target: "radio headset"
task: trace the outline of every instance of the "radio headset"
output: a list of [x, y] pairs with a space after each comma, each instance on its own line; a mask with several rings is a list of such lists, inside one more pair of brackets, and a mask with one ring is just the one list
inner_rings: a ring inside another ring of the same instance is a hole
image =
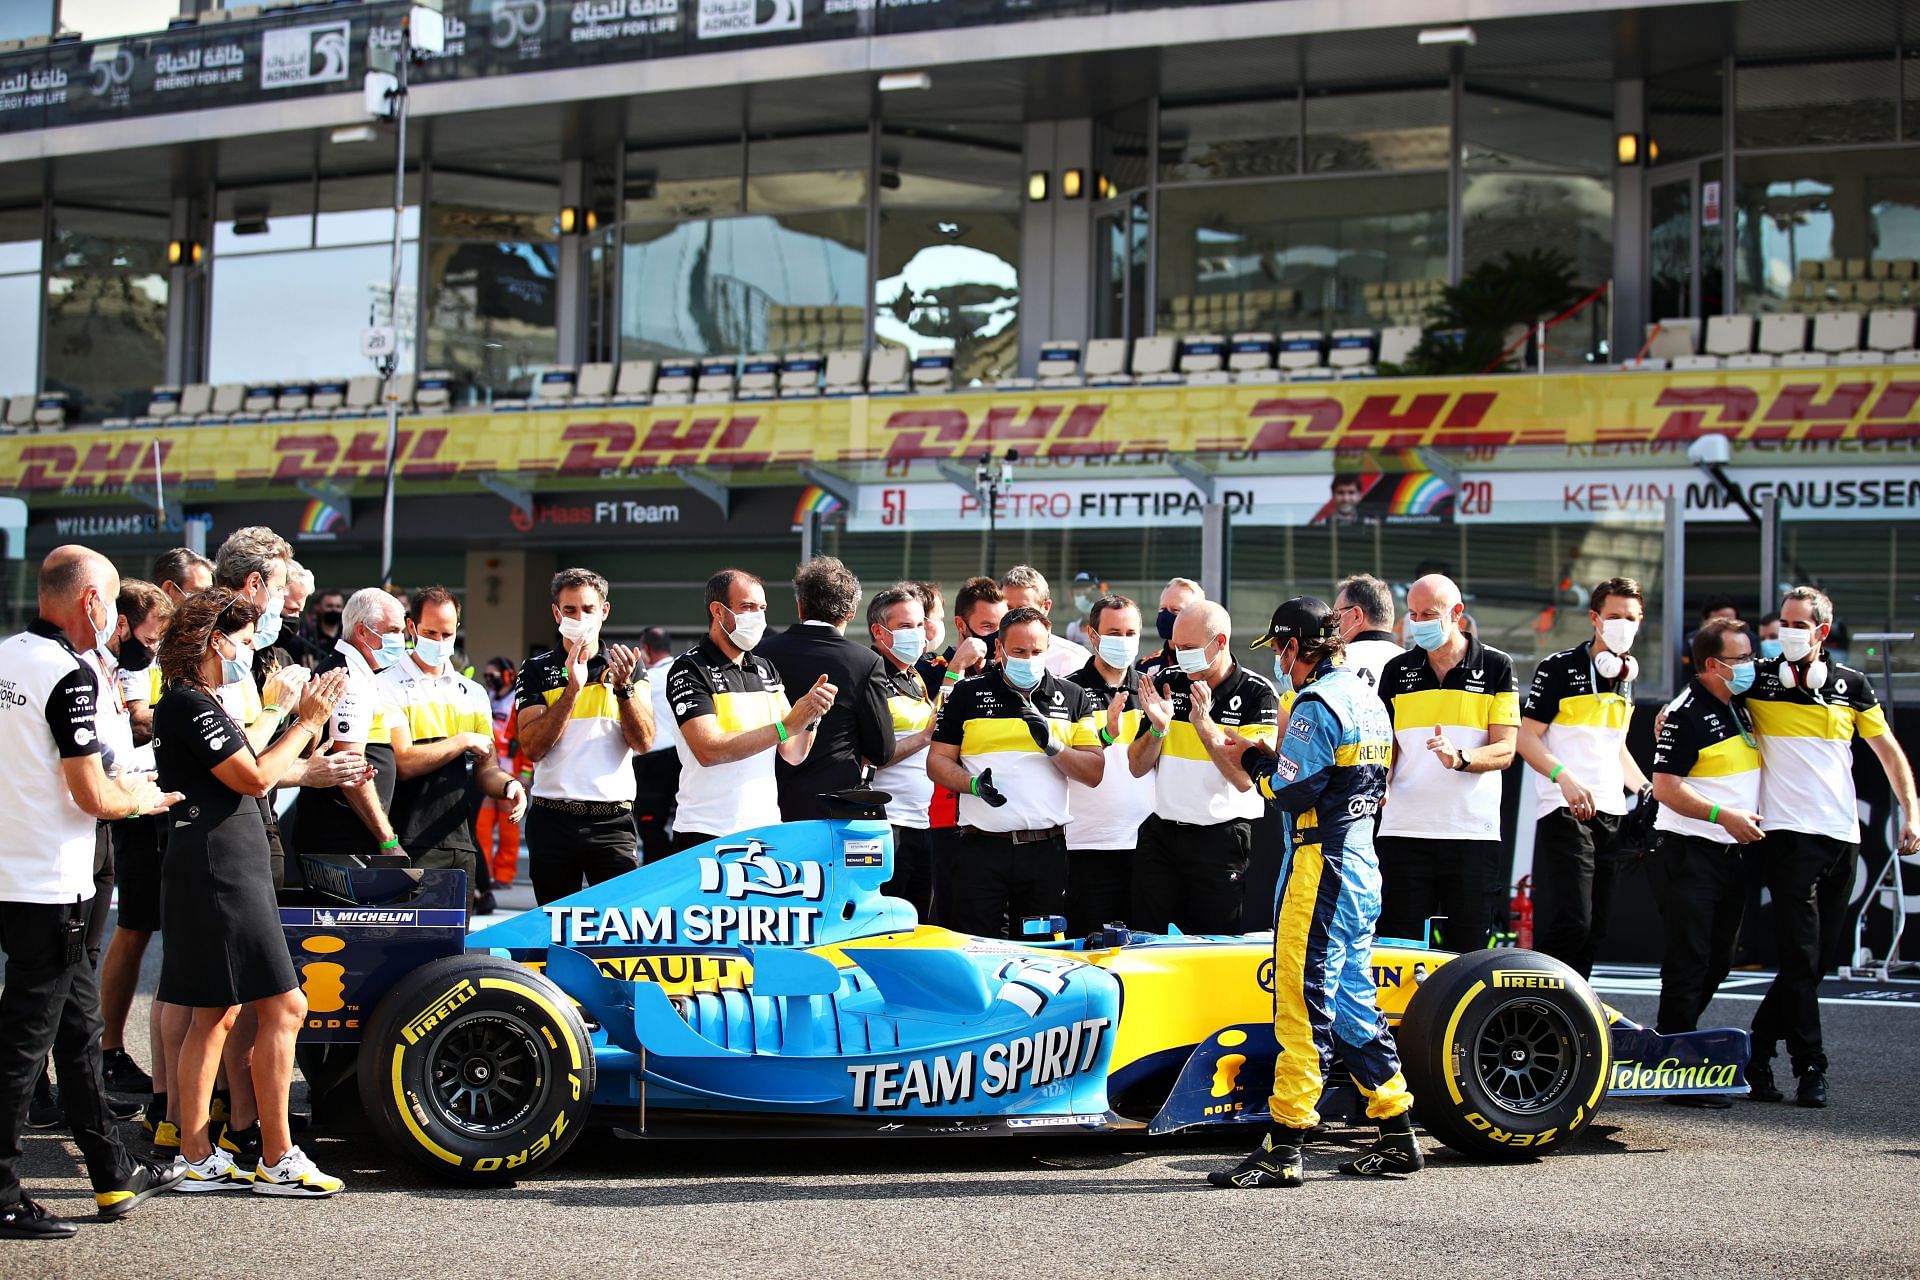
[[1829, 669], [1824, 659], [1816, 655], [1806, 662], [1804, 675], [1798, 672], [1795, 663], [1782, 659], [1777, 668], [1777, 675], [1783, 687], [1789, 690], [1803, 686], [1810, 692], [1816, 692], [1823, 688], [1828, 679]]
[[1590, 674], [1594, 693], [1598, 693], [1597, 678], [1624, 679], [1620, 692], [1625, 695], [1627, 690], [1637, 679], [1639, 670], [1637, 661], [1631, 654], [1619, 655], [1596, 643], [1589, 648]]

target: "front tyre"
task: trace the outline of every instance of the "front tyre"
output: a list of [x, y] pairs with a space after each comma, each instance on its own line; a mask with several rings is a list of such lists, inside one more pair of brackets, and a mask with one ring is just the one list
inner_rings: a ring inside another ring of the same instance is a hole
[[469, 1183], [499, 1182], [525, 1176], [550, 1165], [578, 1137], [591, 1109], [596, 1069], [589, 1037], [577, 1008], [555, 985], [526, 967], [493, 957], [462, 955], [440, 959], [406, 976], [378, 1004], [365, 1030], [358, 1068], [360, 1095], [368, 1118], [386, 1144], [429, 1172]]
[[1470, 952], [1435, 968], [1411, 998], [1396, 1034], [1405, 1074], [1415, 1097], [1415, 1114], [1425, 1128], [1447, 1146], [1472, 1157], [1513, 1160], [1544, 1153], [1567, 1143], [1590, 1123], [1603, 1098], [1610, 1070], [1610, 1034], [1606, 1016], [1589, 986], [1572, 969], [1550, 957], [1523, 949]]

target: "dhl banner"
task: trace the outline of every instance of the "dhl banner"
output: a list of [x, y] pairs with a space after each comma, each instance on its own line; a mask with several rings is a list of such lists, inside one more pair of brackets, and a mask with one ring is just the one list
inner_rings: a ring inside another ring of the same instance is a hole
[[[614, 478], [679, 466], [738, 468], [975, 457], [984, 449], [1018, 448], [1028, 458], [1119, 458], [1132, 453], [1253, 454], [1270, 452], [1675, 443], [1718, 432], [1740, 444], [1920, 438], [1920, 366], [1679, 374], [1599, 374], [1379, 380], [1267, 386], [1111, 388], [1035, 393], [968, 392], [943, 395], [412, 417], [402, 420], [397, 472], [407, 482], [441, 482], [483, 474]], [[0, 491], [39, 493], [153, 484], [221, 485], [341, 483], [377, 478], [385, 467], [385, 426], [376, 421], [298, 422], [106, 432], [78, 431], [0, 438]]]

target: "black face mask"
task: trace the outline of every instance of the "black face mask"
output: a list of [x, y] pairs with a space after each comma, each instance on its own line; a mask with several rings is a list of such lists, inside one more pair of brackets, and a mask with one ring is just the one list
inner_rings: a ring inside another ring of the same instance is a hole
[[328, 610], [319, 614], [319, 621], [321, 626], [329, 631], [337, 633], [341, 628], [343, 617], [342, 610]]
[[150, 667], [155, 655], [152, 649], [130, 633], [121, 643], [118, 655], [119, 666], [124, 670], [132, 672], [144, 671]]
[[1162, 607], [1158, 612], [1156, 618], [1156, 629], [1159, 636], [1164, 642], [1170, 642], [1172, 636], [1177, 615], [1176, 611]]
[[500, 675], [490, 671], [483, 674], [483, 681], [490, 693], [497, 695], [502, 692], [505, 686], [505, 679]]

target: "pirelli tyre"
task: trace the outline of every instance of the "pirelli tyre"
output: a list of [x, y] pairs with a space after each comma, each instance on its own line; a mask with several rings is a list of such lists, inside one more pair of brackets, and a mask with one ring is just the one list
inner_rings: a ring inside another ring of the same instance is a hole
[[1536, 952], [1504, 949], [1468, 953], [1438, 966], [1421, 984], [1405, 1009], [1397, 1034], [1404, 1073], [1415, 1096], [1415, 1115], [1428, 1132], [1455, 1150], [1476, 1158], [1522, 1160], [1564, 1145], [1590, 1123], [1603, 1098], [1610, 1071], [1610, 1035], [1604, 1010], [1585, 980], [1561, 962]]
[[406, 975], [378, 1004], [365, 1030], [358, 1067], [360, 1097], [371, 1125], [384, 1141], [422, 1168], [454, 1180], [478, 1183], [499, 1182], [530, 1175], [555, 1161], [580, 1134], [589, 1116], [595, 1085], [595, 1064], [588, 1035], [576, 1006], [552, 983], [525, 967], [498, 958], [464, 955], [444, 958]]

